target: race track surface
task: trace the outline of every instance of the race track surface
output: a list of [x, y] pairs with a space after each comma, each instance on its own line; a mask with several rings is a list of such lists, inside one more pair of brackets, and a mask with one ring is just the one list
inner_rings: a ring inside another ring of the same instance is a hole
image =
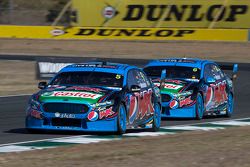
[[[34, 140], [46, 139], [66, 136], [79, 135], [79, 133], [60, 133], [56, 134], [54, 133], [32, 134], [27, 133], [24, 127], [25, 109], [29, 96], [14, 96], [12, 97], [0, 97], [0, 144], [5, 144], [10, 143], [27, 141]], [[249, 101], [250, 101], [250, 70], [243, 70], [238, 72], [238, 80], [236, 81], [235, 90], [236, 95], [235, 98], [235, 111], [232, 117], [234, 119], [239, 118], [250, 117]], [[175, 125], [189, 124], [201, 122], [208, 122], [229, 119], [227, 118], [217, 118], [214, 117], [210, 118], [206, 118], [201, 121], [180, 119], [178, 120], [162, 120], [162, 126]]]

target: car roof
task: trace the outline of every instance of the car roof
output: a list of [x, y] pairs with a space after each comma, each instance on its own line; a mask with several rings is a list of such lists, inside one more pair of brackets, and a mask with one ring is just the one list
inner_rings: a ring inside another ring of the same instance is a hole
[[146, 66], [146, 67], [153, 66], [183, 66], [188, 67], [199, 68], [201, 69], [203, 65], [203, 64], [208, 63], [214, 63], [214, 62], [207, 60], [200, 59], [196, 58], [168, 58], [164, 59], [159, 59], [150, 61]]
[[123, 74], [130, 69], [134, 68], [138, 68], [136, 66], [132, 66], [127, 64], [114, 63], [110, 62], [106, 62], [98, 61], [99, 62], [94, 62], [82, 63], [69, 65], [60, 70], [60, 74], [62, 72], [81, 72], [88, 71], [105, 72], [110, 73]]

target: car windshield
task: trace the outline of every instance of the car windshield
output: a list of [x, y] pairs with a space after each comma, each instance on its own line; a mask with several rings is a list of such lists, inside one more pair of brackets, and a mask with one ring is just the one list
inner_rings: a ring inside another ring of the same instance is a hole
[[70, 85], [68, 86], [75, 85], [92, 85], [96, 86], [115, 87], [119, 87], [121, 88], [123, 84], [123, 76], [119, 74], [102, 72], [93, 72], [87, 71], [89, 72], [66, 72], [58, 74], [52, 81], [50, 84], [51, 85], [63, 85], [65, 86]]
[[144, 68], [144, 70], [148, 76], [153, 78], [160, 77], [161, 77], [161, 74], [162, 70], [166, 69], [167, 73], [166, 77], [168, 78], [172, 78], [191, 79], [200, 79], [200, 69], [191, 67], [175, 66], [152, 66]]

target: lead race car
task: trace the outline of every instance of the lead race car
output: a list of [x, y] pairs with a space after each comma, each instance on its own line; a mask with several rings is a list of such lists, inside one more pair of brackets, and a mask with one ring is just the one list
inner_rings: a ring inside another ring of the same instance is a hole
[[236, 74], [238, 69], [238, 64], [233, 64], [233, 77], [231, 78], [221, 70], [229, 66], [220, 66], [214, 62], [206, 60], [187, 58], [170, 58], [168, 59], [154, 60], [150, 62], [145, 66], [144, 70], [148, 76], [152, 79], [153, 83], [161, 89], [162, 103], [163, 110], [162, 111], [162, 117], [169, 118], [191, 118], [202, 119], [206, 115], [223, 115], [228, 117], [232, 116], [234, 103], [234, 93], [233, 82], [236, 78]]
[[26, 127], [29, 131], [40, 130], [70, 130], [81, 131], [116, 132], [120, 134], [125, 133], [127, 129], [145, 128], [149, 128], [155, 132], [159, 129], [161, 121], [161, 102], [159, 89], [150, 81], [142, 70], [136, 67], [122, 64], [118, 64], [103, 62], [91, 62], [87, 63], [70, 65], [62, 69], [48, 84], [45, 82], [40, 82], [38, 86], [41, 90], [30, 97], [26, 113]]

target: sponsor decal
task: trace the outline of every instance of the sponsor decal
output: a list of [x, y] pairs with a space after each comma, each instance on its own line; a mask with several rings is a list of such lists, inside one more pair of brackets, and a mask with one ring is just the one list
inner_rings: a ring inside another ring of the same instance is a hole
[[116, 79], [121, 79], [121, 75], [117, 74], [116, 77]]
[[38, 119], [42, 119], [42, 115], [39, 111], [35, 110], [31, 110], [30, 115], [33, 117]]
[[64, 31], [60, 29], [55, 29], [51, 31], [50, 30], [51, 35], [55, 36], [59, 36], [65, 34], [65, 31]]
[[[51, 27], [49, 26], [0, 26], [0, 37], [5, 38], [21, 38], [44, 39], [66, 39], [99, 40], [107, 39], [114, 40], [173, 40], [200, 40], [205, 41], [209, 40], [226, 41], [248, 41], [248, 29], [219, 29], [179, 28], [141, 28], [142, 24], [137, 25], [133, 24], [137, 28], [115, 28], [119, 25], [117, 24], [111, 28], [107, 27], [93, 26], [92, 25], [81, 27], [74, 26], [67, 29], [67, 33], [62, 35], [54, 36], [50, 35]], [[54, 70], [57, 65], [54, 63], [44, 62], [39, 69], [47, 71]], [[41, 77], [47, 77], [45, 78], [53, 77], [55, 73], [45, 72], [47, 73], [41, 73]], [[82, 19], [86, 23], [90, 23], [86, 19]], [[246, 23], [250, 26], [250, 22], [244, 21]], [[102, 23], [104, 22], [103, 17], [102, 17]], [[34, 31], [40, 34], [33, 33]], [[248, 20], [250, 16], [245, 19]], [[54, 71], [60, 70], [59, 68]], [[114, 18], [109, 20], [115, 20]], [[108, 20], [107, 24], [110, 22]], [[131, 23], [128, 24], [131, 26]], [[83, 1], [85, 4], [85, 0]], [[86, 16], [89, 17], [89, 15]], [[149, 24], [152, 25], [152, 23]]]
[[99, 28], [101, 29], [93, 28], [79, 28], [77, 33], [74, 35], [79, 36], [84, 36], [82, 37], [91, 36], [110, 37], [139, 37], [148, 38], [157, 37], [161, 38], [172, 37], [182, 37], [187, 36], [196, 32], [195, 30], [191, 29], [167, 29], [162, 28], [154, 29], [138, 28], [134, 29], [122, 28]]
[[174, 2], [170, 0], [154, 0], [140, 1], [122, 0], [124, 1], [104, 0], [95, 1], [91, 0], [72, 0], [73, 4], [72, 8], [78, 12], [78, 22], [71, 21], [74, 26], [91, 27], [157, 27], [187, 27], [206, 28], [210, 27], [215, 28], [250, 28], [250, 23], [247, 21], [250, 16], [249, 8], [250, 2], [248, 1], [243, 1], [227, 0], [226, 2], [218, 0], [209, 1], [191, 0], [183, 0]]
[[49, 95], [45, 93], [41, 96], [47, 96], [62, 97], [76, 97], [85, 98], [96, 99], [101, 97], [103, 95], [99, 94], [96, 94], [88, 92], [79, 92], [63, 91], [54, 91], [56, 92], [52, 92], [52, 94], [49, 94]]
[[63, 113], [56, 112], [55, 115], [55, 117], [60, 118], [76, 118], [76, 115], [75, 114], [71, 114]]
[[181, 84], [185, 82], [178, 80], [166, 79], [165, 82], [175, 83], [176, 84]]
[[116, 113], [112, 110], [114, 108], [112, 107], [109, 108], [101, 111], [99, 111], [99, 119], [107, 118], [110, 117]]
[[178, 106], [183, 107], [184, 105], [188, 105], [192, 103], [193, 101], [191, 98], [191, 96], [187, 97], [189, 98], [184, 99], [179, 102], [180, 105]]
[[99, 103], [91, 104], [91, 107], [96, 108], [94, 107], [98, 107], [109, 106], [113, 104], [113, 102], [111, 101], [107, 101]]
[[188, 59], [182, 58], [184, 59], [161, 59], [160, 62], [165, 62], [174, 63], [178, 63], [176, 62], [181, 63], [197, 63], [195, 62], [197, 61]]
[[85, 91], [89, 91], [98, 93], [104, 91], [103, 89], [95, 88], [88, 87], [76, 86], [71, 86], [73, 87], [66, 88], [66, 90], [70, 90]]
[[174, 101], [171, 101], [169, 105], [171, 109], [175, 109], [178, 108], [178, 102], [176, 100], [172, 100]]
[[177, 90], [183, 87], [184, 86], [174, 84], [166, 83], [164, 86], [164, 88], [168, 89], [172, 89]]
[[96, 121], [98, 119], [98, 115], [97, 112], [93, 111], [91, 111], [88, 115], [88, 117], [87, 115], [88, 120], [92, 121]]
[[[109, 68], [114, 69], [118, 67], [114, 65], [108, 65], [94, 64], [77, 64], [73, 66], [75, 67], [79, 67], [80, 68], [84, 67], [93, 68]], [[75, 35], [77, 35], [76, 33]]]
[[133, 95], [130, 96], [130, 104], [129, 115], [129, 119], [130, 123], [132, 123], [137, 119], [142, 119], [146, 116], [150, 115], [155, 112], [154, 111], [154, 110], [151, 98], [152, 96], [152, 89], [147, 90], [149, 91], [144, 91], [141, 93], [135, 93], [133, 97]]
[[104, 18], [109, 19], [113, 18], [116, 14], [116, 12], [115, 8], [111, 6], [108, 6], [103, 9], [103, 14]]
[[58, 117], [56, 118], [60, 117], [60, 113], [56, 112], [55, 115], [55, 117]]

